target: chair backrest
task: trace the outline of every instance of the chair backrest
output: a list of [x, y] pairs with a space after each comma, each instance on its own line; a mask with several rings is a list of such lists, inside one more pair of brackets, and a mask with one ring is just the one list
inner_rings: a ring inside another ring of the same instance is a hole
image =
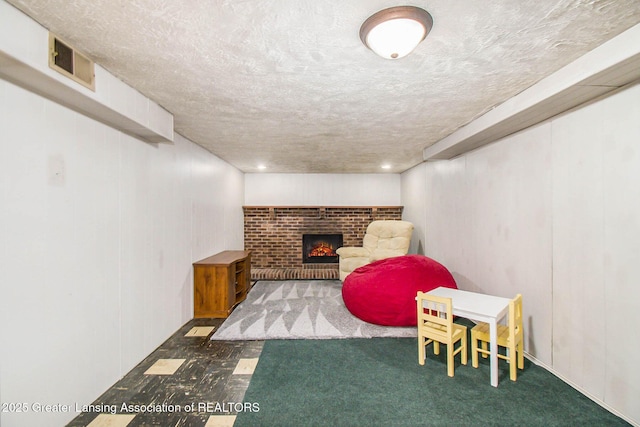
[[509, 335], [511, 342], [516, 343], [516, 337], [523, 334], [523, 324], [522, 301], [522, 294], [517, 294], [515, 298], [509, 303], [509, 316], [508, 320], [509, 324]]
[[418, 327], [429, 331], [431, 335], [441, 336], [443, 341], [449, 341], [453, 332], [453, 322], [452, 303], [451, 298], [441, 297], [431, 295], [418, 291], [416, 298], [417, 304], [417, 309]]
[[377, 220], [370, 223], [367, 228], [363, 241], [363, 247], [372, 251], [376, 249], [404, 250], [405, 255], [408, 250], [414, 226], [411, 222], [399, 220]]

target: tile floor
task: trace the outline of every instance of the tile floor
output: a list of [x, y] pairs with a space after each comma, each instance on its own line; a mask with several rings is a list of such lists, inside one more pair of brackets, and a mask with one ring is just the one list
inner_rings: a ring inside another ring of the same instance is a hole
[[212, 341], [208, 338], [225, 319], [192, 319], [123, 378], [115, 384], [66, 426], [71, 427], [116, 427], [165, 426], [214, 427], [232, 427], [237, 413], [233, 405], [242, 401], [263, 346], [263, 341]]

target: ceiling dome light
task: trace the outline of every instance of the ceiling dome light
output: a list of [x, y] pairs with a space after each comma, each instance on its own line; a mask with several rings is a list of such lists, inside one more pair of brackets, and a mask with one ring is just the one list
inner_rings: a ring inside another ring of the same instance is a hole
[[360, 29], [360, 37], [363, 43], [370, 49], [380, 56], [389, 59], [398, 59], [410, 54], [427, 35], [433, 26], [432, 16], [426, 11], [420, 8], [411, 6], [399, 6], [382, 10], [369, 17], [362, 25]]

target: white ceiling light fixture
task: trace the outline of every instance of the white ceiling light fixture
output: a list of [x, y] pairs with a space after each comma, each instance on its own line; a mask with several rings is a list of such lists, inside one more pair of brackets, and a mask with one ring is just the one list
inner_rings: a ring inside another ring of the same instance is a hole
[[433, 25], [433, 17], [423, 9], [412, 6], [398, 6], [382, 10], [369, 17], [362, 25], [360, 29], [360, 37], [363, 43], [370, 49], [380, 56], [389, 59], [399, 59], [411, 53], [427, 36]]

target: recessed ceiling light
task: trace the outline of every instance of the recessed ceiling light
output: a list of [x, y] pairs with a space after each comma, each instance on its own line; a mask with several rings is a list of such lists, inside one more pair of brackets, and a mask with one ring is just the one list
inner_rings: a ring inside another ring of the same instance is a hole
[[260, 164], [256, 167], [260, 170], [264, 170], [266, 169], [266, 165], [262, 164]]
[[367, 47], [383, 58], [392, 59], [399, 59], [411, 53], [426, 37], [433, 25], [433, 17], [423, 9], [412, 6], [398, 6], [382, 10], [369, 17], [362, 25], [360, 31], [360, 38]]
[[384, 169], [390, 169], [391, 167], [391, 165], [389, 164], [385, 164], [381, 165], [381, 168]]

